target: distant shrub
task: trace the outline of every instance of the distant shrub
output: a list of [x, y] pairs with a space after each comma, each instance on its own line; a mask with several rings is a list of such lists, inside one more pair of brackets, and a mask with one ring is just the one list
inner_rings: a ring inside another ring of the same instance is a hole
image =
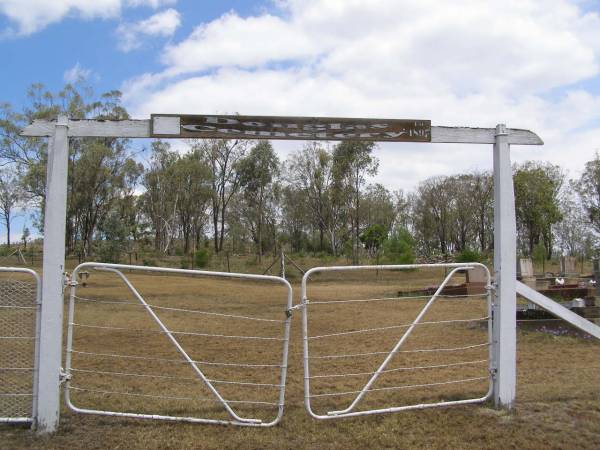
[[409, 231], [403, 228], [400, 228], [395, 230], [383, 244], [385, 258], [389, 263], [396, 264], [412, 264], [415, 262], [414, 247], [414, 240]]
[[531, 257], [534, 263], [538, 266], [542, 266], [546, 258], [546, 250], [543, 244], [539, 242], [533, 249]]
[[195, 267], [202, 268], [206, 267], [206, 264], [207, 266], [209, 260], [209, 256], [208, 252], [205, 248], [201, 248], [196, 251], [194, 255], [194, 263]]
[[188, 269], [190, 264], [189, 260], [185, 257], [182, 257], [180, 261], [180, 268], [183, 269]]
[[483, 257], [481, 253], [475, 250], [467, 248], [460, 252], [455, 258], [456, 262], [460, 263], [479, 262], [483, 262]]

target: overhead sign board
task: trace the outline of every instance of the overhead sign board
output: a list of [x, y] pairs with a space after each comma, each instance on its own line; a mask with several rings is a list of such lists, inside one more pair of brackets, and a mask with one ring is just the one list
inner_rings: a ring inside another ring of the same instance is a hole
[[151, 138], [210, 138], [233, 139], [271, 139], [294, 140], [322, 140], [341, 141], [345, 140], [407, 142], [431, 142], [431, 122], [427, 120], [385, 119], [371, 119], [299, 117], [253, 116], [229, 115], [183, 115], [151, 114]]

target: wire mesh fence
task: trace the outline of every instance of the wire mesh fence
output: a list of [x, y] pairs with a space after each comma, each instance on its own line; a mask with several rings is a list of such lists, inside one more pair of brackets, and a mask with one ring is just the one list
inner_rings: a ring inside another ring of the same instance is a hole
[[0, 422], [27, 422], [33, 420], [36, 400], [35, 391], [35, 380], [37, 372], [37, 339], [39, 300], [39, 279], [35, 273], [27, 269], [17, 268], [0, 268]]

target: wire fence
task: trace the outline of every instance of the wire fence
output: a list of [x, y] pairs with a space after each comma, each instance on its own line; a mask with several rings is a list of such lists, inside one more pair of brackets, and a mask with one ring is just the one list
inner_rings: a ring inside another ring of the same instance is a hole
[[[490, 276], [486, 267], [478, 264], [443, 264], [435, 265], [340, 267], [315, 268], [308, 271], [303, 280], [302, 288], [304, 381], [306, 406], [310, 414], [318, 420], [420, 408], [482, 402], [491, 396], [490, 352], [491, 348], [491, 303]], [[479, 280], [475, 288], [461, 284], [466, 271], [471, 279]], [[345, 286], [333, 290], [331, 279], [347, 277]], [[377, 272], [377, 285], [366, 283], [368, 271]], [[385, 295], [367, 296], [375, 288]], [[406, 278], [410, 279], [411, 289], [406, 291]], [[395, 276], [383, 275], [387, 269]]]
[[35, 273], [26, 269], [16, 268], [0, 268], [0, 422], [31, 422], [35, 415], [36, 395], [35, 395], [37, 368], [37, 339], [39, 299], [39, 279]]
[[283, 413], [290, 321], [287, 312], [291, 306], [291, 285], [279, 277], [94, 263], [85, 263], [76, 268], [72, 278], [77, 281], [79, 272], [87, 272], [85, 286], [72, 283], [69, 304], [65, 393], [67, 405], [76, 412], [141, 418], [254, 426], [271, 426], [279, 421]]

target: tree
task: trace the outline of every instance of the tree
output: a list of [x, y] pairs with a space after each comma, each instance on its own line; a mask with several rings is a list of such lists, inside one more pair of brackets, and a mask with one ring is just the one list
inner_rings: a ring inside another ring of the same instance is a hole
[[372, 176], [377, 173], [378, 165], [378, 159], [372, 156], [372, 152], [375, 147], [374, 142], [346, 141], [342, 141], [335, 148], [333, 154], [333, 171], [334, 187], [345, 194], [348, 201], [348, 207], [350, 219], [353, 254], [353, 264], [359, 264], [360, 213], [361, 189], [365, 185], [367, 176]]
[[362, 232], [360, 236], [360, 240], [364, 245], [368, 252], [370, 257], [378, 255], [379, 251], [387, 237], [387, 230], [385, 226], [381, 224], [374, 224], [369, 226]]
[[384, 243], [384, 255], [389, 262], [395, 264], [411, 264], [415, 262], [414, 251], [415, 242], [413, 237], [407, 229], [398, 226], [393, 232], [389, 238]]
[[361, 207], [361, 217], [363, 222], [363, 226], [367, 228], [376, 224], [383, 226], [386, 235], [390, 232], [396, 219], [397, 209], [397, 205], [394, 204], [394, 200], [392, 194], [382, 185], [380, 183], [368, 185], [363, 196]]
[[552, 254], [553, 242], [552, 225], [562, 220], [562, 215], [559, 207], [560, 191], [564, 181], [564, 175], [559, 167], [548, 163], [529, 161], [517, 167], [514, 174], [515, 206], [518, 232], [522, 242], [530, 256], [536, 244], [543, 241], [549, 259]]
[[331, 234], [332, 225], [331, 221], [336, 220], [335, 214], [338, 210], [335, 205], [331, 205], [331, 201], [338, 198], [329, 196], [332, 182], [332, 155], [321, 143], [314, 141], [305, 145], [303, 149], [291, 156], [289, 165], [290, 181], [295, 188], [302, 191], [306, 198], [306, 203], [312, 214], [319, 234], [319, 250], [324, 251], [324, 240], [325, 232], [329, 229]]
[[21, 240], [23, 244], [24, 249], [26, 250], [27, 248], [27, 243], [30, 236], [30, 231], [28, 227], [24, 227], [22, 234]]
[[579, 201], [581, 197], [576, 196], [576, 189], [579, 183], [571, 181], [565, 188], [560, 200], [560, 208], [563, 219], [559, 222], [553, 225], [553, 232], [556, 237], [556, 244], [562, 255], [577, 256], [591, 256], [591, 247], [595, 239], [593, 228], [586, 210]]
[[447, 254], [452, 250], [453, 204], [453, 193], [449, 185], [448, 177], [432, 177], [420, 183], [412, 199], [414, 229], [418, 236], [424, 253], [432, 253], [436, 248], [443, 254]]
[[155, 249], [163, 253], [168, 252], [176, 228], [177, 210], [179, 195], [174, 167], [179, 155], [170, 149], [170, 144], [162, 141], [154, 141], [152, 145], [152, 154], [150, 166], [144, 175], [142, 182], [145, 191], [143, 195], [142, 206], [150, 220], [154, 231], [154, 241]]
[[184, 245], [184, 251], [187, 255], [191, 248], [192, 237], [195, 250], [199, 247], [204, 228], [208, 205], [211, 198], [211, 171], [199, 151], [195, 149], [175, 161], [173, 170], [178, 196], [178, 200], [176, 208], [183, 237]]
[[263, 246], [263, 225], [265, 221], [265, 205], [268, 198], [272, 192], [272, 184], [279, 171], [279, 160], [273, 149], [272, 144], [268, 141], [261, 141], [252, 147], [248, 155], [239, 161], [237, 169], [239, 173], [240, 184], [243, 189], [242, 193], [250, 208], [251, 213], [249, 218], [256, 224], [256, 237], [257, 251], [259, 263], [262, 262]]
[[[43, 229], [43, 213], [47, 156], [47, 145], [44, 139], [20, 137], [19, 130], [34, 119], [55, 119], [58, 114], [65, 114], [74, 119], [94, 118], [115, 120], [128, 118], [127, 112], [121, 105], [121, 92], [110, 91], [95, 99], [92, 92], [84, 86], [68, 84], [57, 93], [46, 90], [42, 84], [34, 84], [28, 91], [29, 102], [21, 112], [14, 112], [8, 103], [1, 106], [0, 113], [0, 162], [11, 164], [23, 175], [22, 184], [30, 199], [39, 209], [36, 222], [39, 229]], [[71, 252], [79, 241], [85, 254], [90, 252], [94, 234], [115, 200], [120, 196], [119, 192], [130, 178], [129, 170], [135, 169], [135, 164], [129, 157], [128, 143], [127, 139], [105, 138], [100, 139], [86, 138], [70, 138], [66, 235], [67, 250]]]
[[600, 233], [600, 156], [597, 152], [594, 159], [586, 163], [584, 170], [580, 178], [575, 185], [576, 191], [578, 192], [580, 199], [589, 221], [593, 227], [596, 233]]
[[227, 209], [234, 195], [238, 192], [240, 185], [239, 173], [236, 169], [238, 163], [244, 156], [250, 143], [246, 140], [234, 140], [206, 139], [193, 144], [192, 148], [200, 152], [211, 170], [212, 214], [215, 252], [219, 253], [223, 248], [225, 233], [225, 226], [227, 215]]
[[24, 198], [22, 188], [17, 177], [12, 171], [5, 169], [0, 171], [0, 213], [6, 229], [7, 235], [7, 247], [10, 248], [11, 243], [10, 239], [11, 229], [11, 223], [14, 216], [15, 210], [22, 202]]

